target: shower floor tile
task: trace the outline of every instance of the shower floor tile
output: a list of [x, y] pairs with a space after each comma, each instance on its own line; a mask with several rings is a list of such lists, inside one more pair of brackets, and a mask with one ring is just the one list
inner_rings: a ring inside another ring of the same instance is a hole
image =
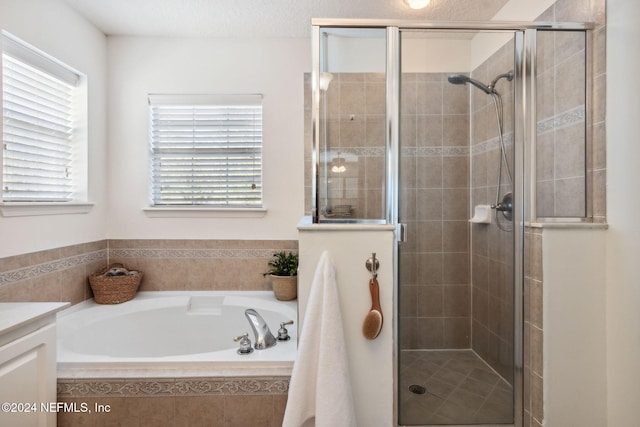
[[[513, 423], [513, 394], [512, 387], [496, 373], [472, 350], [403, 350], [400, 354], [400, 367], [399, 378], [400, 384], [399, 403], [400, 425], [457, 424]], [[412, 385], [424, 387], [424, 393], [418, 394], [409, 390]]]

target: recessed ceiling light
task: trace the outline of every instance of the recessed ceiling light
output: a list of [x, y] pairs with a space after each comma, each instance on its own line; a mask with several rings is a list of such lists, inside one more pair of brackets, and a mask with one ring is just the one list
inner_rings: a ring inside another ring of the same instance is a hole
[[422, 9], [426, 7], [430, 2], [430, 0], [403, 0], [405, 4], [406, 4], [413, 9]]

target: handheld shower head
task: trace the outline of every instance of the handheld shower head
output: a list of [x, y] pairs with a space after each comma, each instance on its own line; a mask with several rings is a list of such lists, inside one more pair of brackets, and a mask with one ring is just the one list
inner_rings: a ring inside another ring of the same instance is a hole
[[465, 75], [459, 74], [450, 74], [449, 76], [448, 74], [448, 79], [449, 83], [455, 84], [458, 85], [462, 85], [468, 82], [469, 81], [469, 77]]
[[487, 86], [482, 83], [467, 76], [462, 74], [449, 74], [448, 79], [449, 83], [459, 85], [463, 85], [469, 83], [475, 86], [483, 91], [487, 94], [492, 94], [492, 88]]

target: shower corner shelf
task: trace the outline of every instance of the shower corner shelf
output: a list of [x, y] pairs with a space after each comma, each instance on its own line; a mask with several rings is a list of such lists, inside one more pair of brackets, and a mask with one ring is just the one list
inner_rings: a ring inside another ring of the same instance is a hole
[[469, 221], [470, 223], [483, 224], [491, 224], [491, 205], [476, 205], [474, 211], [474, 215]]

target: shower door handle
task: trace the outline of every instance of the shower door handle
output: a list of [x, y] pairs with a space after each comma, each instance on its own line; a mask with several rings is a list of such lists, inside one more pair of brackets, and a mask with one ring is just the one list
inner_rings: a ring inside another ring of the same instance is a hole
[[398, 243], [401, 243], [406, 242], [407, 238], [407, 225], [403, 223], [398, 223], [397, 226], [396, 232]]

